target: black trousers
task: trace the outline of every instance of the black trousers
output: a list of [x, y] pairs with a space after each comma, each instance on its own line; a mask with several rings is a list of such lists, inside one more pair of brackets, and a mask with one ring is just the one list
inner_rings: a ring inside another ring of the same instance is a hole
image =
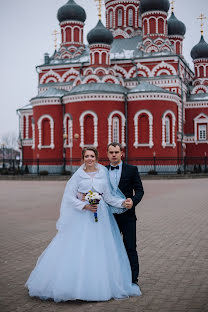
[[130, 264], [132, 273], [132, 282], [136, 282], [138, 281], [139, 271], [139, 263], [138, 256], [136, 248], [137, 247], [136, 242], [136, 220], [137, 220], [135, 215], [131, 215], [125, 216], [125, 214], [114, 214], [114, 216], [117, 222], [119, 229], [123, 236], [123, 241], [126, 249]]

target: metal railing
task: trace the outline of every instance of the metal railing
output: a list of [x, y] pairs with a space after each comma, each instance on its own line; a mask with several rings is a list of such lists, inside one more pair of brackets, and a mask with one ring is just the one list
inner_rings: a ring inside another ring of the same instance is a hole
[[[129, 158], [127, 163], [137, 166], [140, 173], [143, 174], [149, 174], [153, 175], [158, 174], [176, 174], [199, 173], [208, 173], [208, 156], [200, 157], [190, 157], [178, 158], [174, 157], [170, 158], [164, 157], [158, 157], [154, 157], [138, 158]], [[15, 159], [7, 159], [3, 158], [5, 159], [0, 159], [0, 174], [34, 174], [38, 175], [57, 174], [70, 174], [75, 172], [82, 162], [79, 158], [67, 159], [24, 159], [23, 161]], [[110, 162], [105, 158], [101, 158], [99, 161], [101, 164], [106, 165]]]

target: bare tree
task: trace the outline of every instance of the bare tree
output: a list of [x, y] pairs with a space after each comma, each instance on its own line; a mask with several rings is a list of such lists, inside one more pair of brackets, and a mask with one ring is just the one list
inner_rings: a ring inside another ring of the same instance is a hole
[[5, 149], [7, 150], [7, 154], [11, 153], [9, 154], [11, 155], [6, 155], [10, 157], [8, 158], [13, 158], [13, 153], [14, 149], [16, 152], [18, 149], [18, 137], [17, 133], [13, 132], [5, 132], [1, 137], [1, 141], [0, 139], [1, 144], [3, 144]]

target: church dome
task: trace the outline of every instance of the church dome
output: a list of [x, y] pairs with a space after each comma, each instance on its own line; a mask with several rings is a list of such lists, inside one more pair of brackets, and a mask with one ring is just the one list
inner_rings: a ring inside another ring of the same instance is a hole
[[191, 57], [194, 59], [204, 58], [208, 58], [208, 45], [206, 41], [204, 39], [203, 35], [202, 35], [200, 40], [198, 44], [193, 47], [191, 51]]
[[70, 0], [58, 10], [57, 17], [60, 23], [64, 21], [74, 20], [76, 21], [85, 22], [86, 18], [86, 14], [84, 9], [80, 6], [73, 0]]
[[110, 44], [109, 45], [113, 42], [113, 36], [111, 32], [102, 24], [101, 20], [99, 20], [96, 26], [88, 33], [87, 38], [89, 44], [98, 43]]
[[168, 20], [168, 35], [177, 35], [184, 36], [186, 32], [186, 28], [185, 24], [181, 21], [180, 21], [176, 18], [174, 13], [172, 11], [172, 13], [169, 19]]
[[155, 11], [153, 10], [168, 12], [170, 5], [169, 0], [141, 0], [140, 7], [141, 13], [144, 13], [148, 11]]

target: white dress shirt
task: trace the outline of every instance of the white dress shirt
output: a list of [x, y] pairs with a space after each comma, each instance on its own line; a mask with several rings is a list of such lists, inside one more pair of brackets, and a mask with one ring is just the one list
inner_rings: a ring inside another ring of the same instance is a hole
[[[109, 173], [110, 181], [114, 190], [117, 190], [121, 176], [122, 170], [122, 160], [120, 164], [118, 164], [119, 168], [120, 169], [117, 169], [111, 170], [111, 167], [109, 169]], [[116, 167], [111, 165], [109, 165], [113, 167]]]

